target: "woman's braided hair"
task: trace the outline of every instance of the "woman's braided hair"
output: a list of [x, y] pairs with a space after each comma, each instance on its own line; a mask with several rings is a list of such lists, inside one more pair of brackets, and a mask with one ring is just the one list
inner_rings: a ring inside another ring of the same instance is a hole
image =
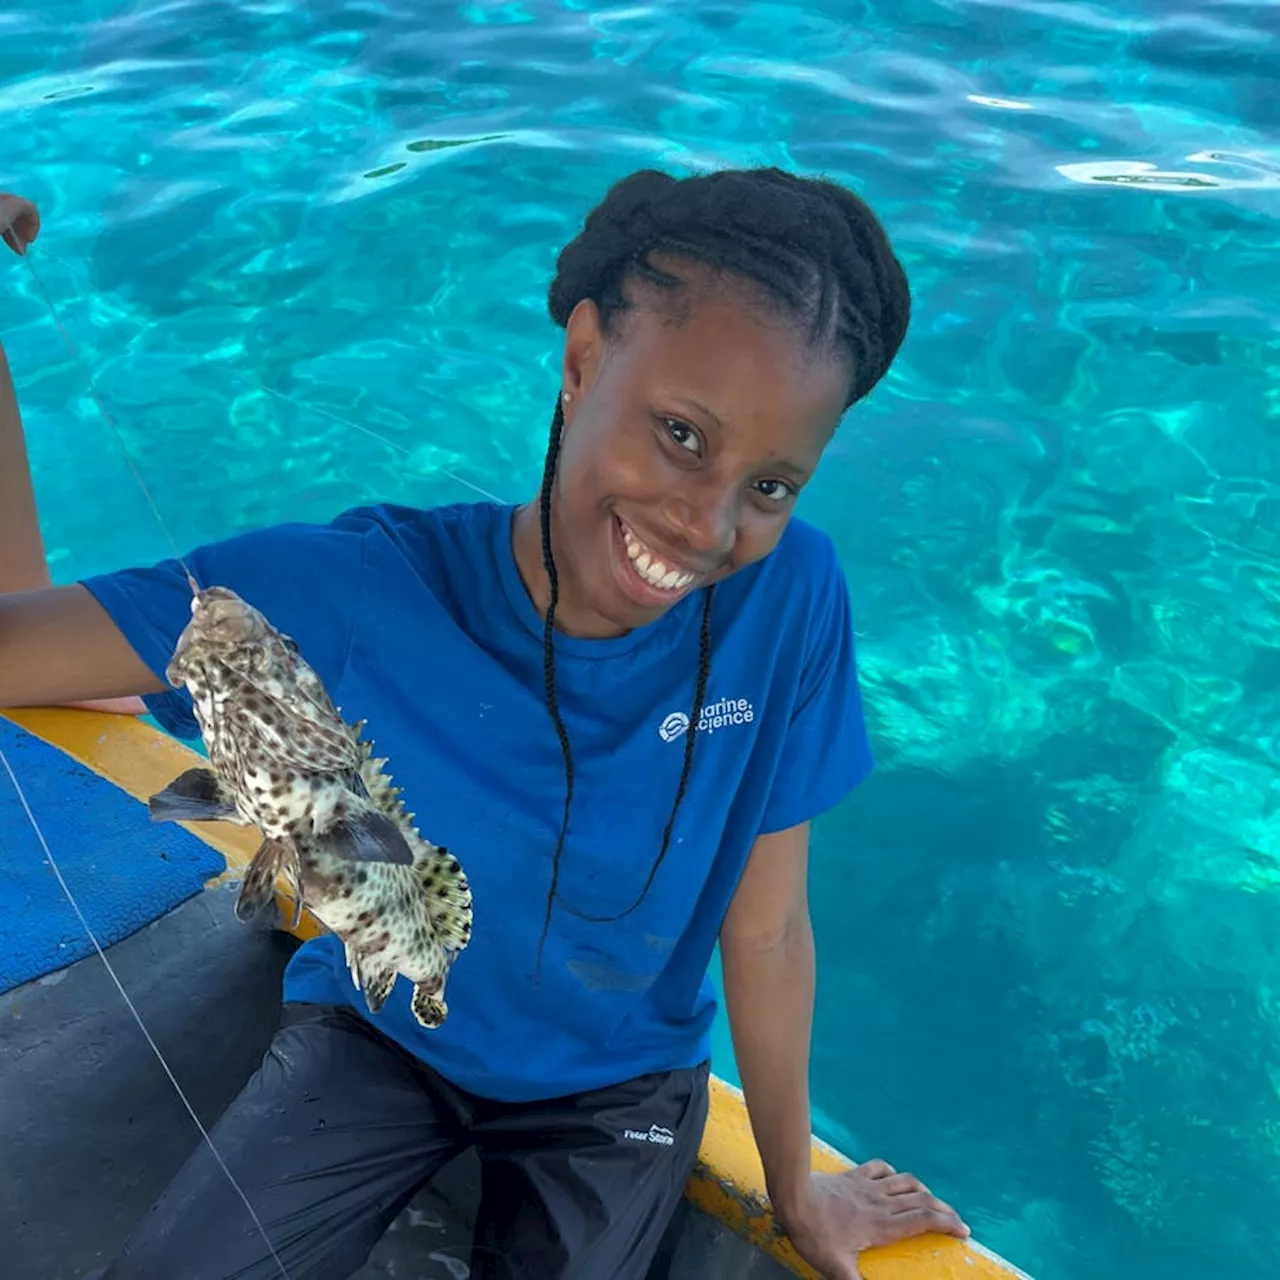
[[[810, 343], [826, 345], [844, 356], [850, 377], [845, 409], [868, 394], [887, 371], [905, 336], [911, 310], [906, 276], [876, 215], [848, 189], [824, 180], [803, 178], [772, 168], [722, 171], [680, 179], [645, 169], [618, 182], [587, 217], [581, 233], [561, 251], [549, 293], [549, 314], [562, 329], [578, 303], [587, 298], [595, 304], [606, 336], [617, 314], [631, 308], [624, 285], [637, 278], [674, 295], [686, 282], [653, 264], [653, 253], [676, 256], [754, 284], [770, 303], [806, 327]], [[574, 775], [571, 748], [556, 696], [553, 637], [558, 597], [558, 577], [551, 546], [551, 499], [564, 424], [563, 406], [557, 397], [540, 491], [541, 540], [550, 593], [544, 632], [545, 699], [565, 758], [566, 792], [539, 952], [549, 931], [573, 793]], [[620, 919], [634, 911], [646, 896], [665, 857], [691, 772], [694, 744], [710, 671], [712, 586], [704, 591], [695, 694], [678, 788], [656, 860], [636, 902], [615, 916], [574, 915], [596, 923]]]

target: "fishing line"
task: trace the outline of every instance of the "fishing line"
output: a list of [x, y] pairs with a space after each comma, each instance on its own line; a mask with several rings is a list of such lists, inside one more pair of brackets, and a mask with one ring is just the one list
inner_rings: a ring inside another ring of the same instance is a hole
[[[125, 460], [166, 539], [169, 543], [195, 594], [198, 589], [195, 578], [183, 557], [176, 541], [130, 454], [122, 432], [95, 389], [88, 367], [58, 314], [57, 310], [34, 265], [29, 247], [22, 255], [38, 290], [75, 363], [82, 373], [89, 393], [117, 441]], [[8, 229], [14, 229], [11, 221]]]
[[[365, 426], [323, 408], [295, 400], [242, 374], [236, 375], [232, 376], [239, 376], [241, 381], [302, 411], [313, 412], [362, 433], [387, 446], [400, 451], [406, 456], [412, 456], [412, 451], [409, 447], [381, 435]], [[505, 501], [464, 477], [446, 468], [438, 467], [438, 472], [491, 501], [501, 504]]]
[[[290, 1280], [290, 1275], [247, 1195], [226, 1164], [128, 994], [60, 869], [36, 816], [4, 750], [0, 747], [0, 758], [49, 865], [111, 979], [219, 1167], [244, 1205], [284, 1280]], [[185, 573], [193, 594], [198, 590], [196, 580], [183, 559], [176, 543], [130, 456], [122, 434], [94, 389], [89, 371], [59, 317], [50, 297], [33, 266], [28, 246], [23, 254], [38, 289], [86, 382], [91, 395], [114, 434], [130, 468]], [[4, 230], [15, 231], [12, 220]]]
[[285, 1280], [289, 1280], [289, 1274], [248, 1198], [218, 1152], [207, 1131], [148, 1030], [140, 1014], [120, 980], [60, 870], [33, 810], [4, 750], [0, 747], [0, 760], [18, 796], [27, 818], [62, 889], [103, 964], [142, 1033], [221, 1169], [241, 1199]]
[[[326, 408], [293, 398], [232, 367], [229, 371], [231, 377], [250, 389], [272, 397], [304, 413], [313, 413], [366, 436], [411, 458], [414, 450], [402, 443], [386, 437], [366, 426]], [[462, 475], [439, 465], [434, 470], [492, 502], [502, 504], [506, 501]], [[198, 361], [204, 358], [172, 335], [166, 335], [168, 341]]]

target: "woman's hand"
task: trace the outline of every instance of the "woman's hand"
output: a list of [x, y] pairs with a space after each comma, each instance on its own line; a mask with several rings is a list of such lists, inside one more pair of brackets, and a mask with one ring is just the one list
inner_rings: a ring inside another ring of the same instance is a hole
[[882, 1160], [873, 1160], [839, 1174], [815, 1174], [810, 1177], [809, 1194], [780, 1221], [797, 1252], [827, 1280], [861, 1280], [857, 1257], [865, 1249], [932, 1232], [967, 1238], [970, 1231], [953, 1209], [932, 1195], [914, 1175], [899, 1172]]
[[40, 216], [35, 204], [15, 195], [0, 193], [0, 237], [16, 254], [24, 255], [28, 246], [37, 238], [40, 228]]

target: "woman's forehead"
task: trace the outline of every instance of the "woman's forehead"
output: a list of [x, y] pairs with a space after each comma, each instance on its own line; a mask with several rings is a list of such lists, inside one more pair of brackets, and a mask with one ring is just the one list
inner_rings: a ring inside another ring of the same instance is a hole
[[765, 402], [785, 406], [790, 413], [835, 420], [843, 410], [850, 377], [846, 354], [827, 342], [811, 342], [804, 319], [744, 306], [741, 297], [725, 291], [704, 294], [675, 324], [662, 311], [640, 306], [628, 314], [625, 333], [620, 333], [616, 355], [631, 380], [638, 379], [703, 402], [722, 420], [727, 414], [717, 407]]

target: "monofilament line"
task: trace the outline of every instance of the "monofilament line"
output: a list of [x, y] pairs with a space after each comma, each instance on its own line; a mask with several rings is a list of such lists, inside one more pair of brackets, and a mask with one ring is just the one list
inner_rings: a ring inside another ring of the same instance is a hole
[[159, 1048], [151, 1036], [140, 1014], [126, 991], [63, 875], [52, 853], [35, 814], [4, 750], [0, 747], [0, 758], [45, 856], [70, 904], [122, 998], [219, 1166], [242, 1201], [284, 1279], [290, 1280], [289, 1274], [247, 1196], [221, 1156]]
[[189, 583], [194, 584], [196, 580], [184, 559], [173, 535], [131, 455], [123, 433], [94, 388], [92, 376], [76, 345], [59, 316], [56, 308], [35, 267], [29, 247], [22, 255], [31, 274], [32, 279], [85, 382], [88, 391], [100, 413], [115, 437], [126, 462], [144, 498], [150, 507], [159, 527], [172, 548], [175, 558], [184, 571]]

